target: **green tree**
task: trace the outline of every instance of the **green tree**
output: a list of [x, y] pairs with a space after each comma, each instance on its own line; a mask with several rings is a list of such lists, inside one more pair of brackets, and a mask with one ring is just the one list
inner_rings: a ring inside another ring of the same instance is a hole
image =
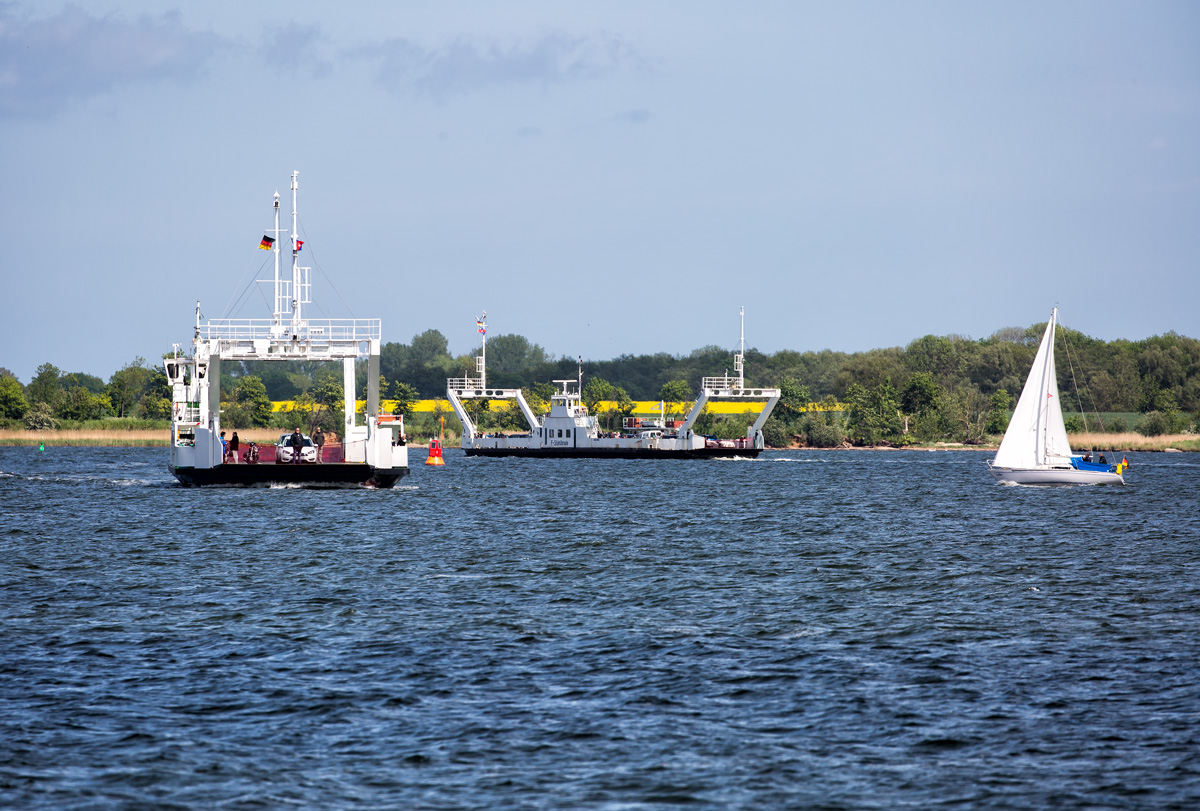
[[[780, 383], [780, 398], [774, 411], [763, 426], [764, 442], [773, 447], [787, 447], [791, 445], [795, 436], [799, 433], [799, 424], [811, 401], [811, 391], [807, 385], [802, 385], [795, 377], [785, 376]], [[702, 414], [697, 428], [701, 433], [711, 433], [708, 424], [701, 430], [699, 423], [705, 418]]]
[[899, 437], [902, 427], [896, 395], [889, 378], [873, 389], [868, 389], [858, 384], [851, 384], [845, 395], [845, 400], [849, 407], [848, 432], [852, 441], [860, 445], [874, 445], [886, 440], [893, 440]]
[[113, 408], [118, 417], [131, 416], [134, 407], [140, 399], [150, 380], [150, 371], [147, 367], [145, 359], [139, 356], [111, 376], [106, 392]]
[[487, 345], [488, 375], [495, 374], [498, 381], [512, 375], [520, 375], [546, 362], [547, 358], [545, 351], [541, 346], [531, 343], [522, 335], [506, 334], [490, 338]]
[[[582, 394], [582, 402], [587, 408], [589, 413], [603, 419], [605, 430], [612, 430], [613, 420], [633, 412], [634, 403], [623, 388], [617, 387], [602, 378], [592, 377], [584, 387]], [[614, 404], [600, 412], [599, 404], [606, 401], [610, 401]]]
[[170, 419], [172, 391], [170, 382], [163, 367], [153, 367], [148, 369], [149, 375], [146, 387], [138, 403], [136, 411], [144, 419]]
[[55, 415], [62, 419], [81, 421], [100, 419], [112, 409], [107, 396], [94, 394], [86, 388], [77, 385], [61, 393]]
[[490, 426], [491, 422], [491, 415], [490, 400], [482, 398], [470, 398], [462, 400], [462, 406], [477, 429], [483, 430]]
[[[693, 430], [698, 434], [708, 436], [715, 436], [717, 429], [717, 416], [710, 407], [711, 403], [707, 403], [703, 408], [694, 423]], [[764, 438], [767, 436], [764, 431]]]
[[82, 386], [90, 392], [94, 394], [103, 394], [105, 391], [105, 384], [102, 378], [93, 375], [80, 372], [64, 373], [59, 380], [60, 390], [65, 391], [76, 386]]
[[238, 399], [245, 410], [246, 420], [245, 424], [254, 427], [265, 427], [270, 424], [271, 416], [271, 402], [268, 398], [264, 382], [257, 376], [251, 375], [240, 378], [236, 388]]
[[24, 391], [29, 404], [45, 403], [52, 412], [57, 405], [61, 390], [61, 371], [51, 363], [44, 363], [37, 369], [34, 377]]
[[505, 431], [527, 431], [529, 427], [525, 418], [518, 404], [511, 400], [506, 402], [494, 413], [497, 427]]
[[777, 404], [777, 410], [782, 410], [787, 418], [796, 417], [806, 411], [811, 399], [811, 393], [809, 387], [801, 384], [798, 380], [792, 377], [784, 377], [780, 383], [780, 398]]
[[857, 384], [867, 390], [875, 390], [891, 379], [903, 379], [909, 372], [899, 349], [882, 349], [854, 355], [847, 357], [838, 369], [834, 383], [834, 394], [848, 392], [850, 385]]
[[913, 374], [901, 397], [901, 405], [905, 413], [912, 415], [920, 415], [924, 414], [934, 407], [941, 393], [941, 387], [935, 382], [931, 373], [922, 371]]
[[383, 344], [380, 355], [380, 373], [389, 380], [401, 380], [415, 387], [422, 396], [433, 397], [445, 391], [446, 379], [454, 368], [454, 360], [449, 353], [447, 338], [437, 330], [431, 329], [414, 336], [410, 344], [390, 342]]
[[1, 375], [0, 380], [0, 418], [7, 419], [22, 419], [30, 407], [25, 395], [24, 390], [19, 381], [12, 375]]
[[1011, 398], [1006, 389], [998, 389], [990, 396], [987, 421], [985, 427], [986, 432], [990, 434], [1003, 434], [1007, 429], [1010, 420]]
[[685, 380], [677, 379], [663, 384], [659, 391], [659, 398], [665, 405], [667, 412], [663, 417], [669, 419], [681, 413], [679, 406], [686, 407], [693, 397], [690, 387]]
[[957, 365], [957, 348], [954, 341], [947, 337], [927, 335], [910, 343], [904, 351], [906, 365], [914, 371], [928, 373], [931, 383], [935, 379], [945, 381], [951, 377]]
[[419, 399], [419, 392], [415, 387], [403, 382], [397, 381], [391, 385], [391, 397], [396, 403], [392, 414], [401, 415], [407, 418], [413, 414], [416, 403]]
[[[328, 430], [333, 430], [332, 424], [334, 415], [344, 411], [344, 403], [345, 391], [343, 384], [334, 376], [330, 375], [314, 385], [309, 394], [312, 399], [313, 406], [309, 419], [308, 432], [311, 434], [319, 424]], [[336, 430], [340, 433], [342, 429], [339, 424]]]
[[582, 402], [590, 414], [595, 414], [598, 403], [613, 398], [615, 390], [612, 384], [600, 377], [591, 377], [584, 386], [581, 395]]
[[170, 399], [150, 394], [145, 394], [140, 400], [138, 406], [138, 411], [144, 418], [154, 420], [166, 420], [171, 418], [171, 403]]
[[626, 418], [631, 416], [635, 408], [635, 404], [623, 387], [614, 387], [612, 399], [616, 407], [608, 409], [604, 412], [606, 430], [612, 430], [612, 423], [615, 418], [619, 424]]
[[960, 392], [943, 394], [943, 397], [956, 402], [956, 411], [953, 422], [957, 429], [957, 439], [967, 444], [979, 444], [984, 436], [989, 401], [976, 389], [966, 386]]

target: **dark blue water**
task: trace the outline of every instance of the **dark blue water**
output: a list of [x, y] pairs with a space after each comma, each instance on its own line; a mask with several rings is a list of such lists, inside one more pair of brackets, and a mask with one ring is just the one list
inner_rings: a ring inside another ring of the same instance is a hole
[[395, 491], [193, 490], [173, 485], [163, 449], [0, 449], [0, 806], [19, 808], [530, 808], [1198, 808], [1200, 800], [1200, 460], [1196, 454], [1132, 454], [1131, 486], [1040, 489], [996, 486], [980, 453], [770, 451], [757, 461], [682, 462], [471, 460], [449, 450], [445, 469], [420, 467]]

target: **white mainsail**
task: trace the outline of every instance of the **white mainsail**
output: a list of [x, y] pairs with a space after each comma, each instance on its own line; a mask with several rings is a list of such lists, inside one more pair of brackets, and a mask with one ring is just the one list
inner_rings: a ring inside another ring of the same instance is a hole
[[1057, 312], [1054, 307], [1028, 377], [1009, 425], [994, 461], [996, 468], [1029, 469], [1070, 465], [1071, 451], [1064, 423], [1057, 384], [1054, 355], [1054, 340]]

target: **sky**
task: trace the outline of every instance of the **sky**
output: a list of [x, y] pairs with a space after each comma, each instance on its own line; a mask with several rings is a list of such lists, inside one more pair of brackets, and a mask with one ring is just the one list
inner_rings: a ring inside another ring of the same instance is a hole
[[554, 355], [597, 359], [738, 344], [740, 307], [744, 307], [746, 344], [764, 352], [897, 347], [928, 334], [983, 338], [1005, 327], [1043, 323], [1054, 305], [1065, 325], [1104, 340], [1200, 331], [1200, 4], [1193, 2], [650, 2], [258, 2], [220, 0], [174, 5], [168, 0], [0, 1], [0, 364], [27, 383], [41, 363], [104, 377], [140, 356], [152, 360], [190, 338], [197, 299], [206, 317], [266, 318], [271, 306], [252, 279], [271, 273], [258, 243], [271, 221], [271, 200], [298, 169], [301, 234], [315, 281], [313, 317], [381, 318], [385, 343], [440, 329], [456, 355], [476, 347], [475, 316], [487, 310], [490, 335], [519, 333]]

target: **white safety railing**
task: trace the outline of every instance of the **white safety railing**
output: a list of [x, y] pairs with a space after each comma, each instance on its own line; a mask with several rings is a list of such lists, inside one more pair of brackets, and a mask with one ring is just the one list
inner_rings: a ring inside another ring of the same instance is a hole
[[482, 378], [451, 378], [447, 380], [447, 387], [456, 391], [468, 392], [469, 391], [485, 391], [483, 384]]
[[[339, 319], [319, 320], [305, 319], [298, 324], [295, 333], [298, 339], [316, 342], [345, 342], [381, 340], [381, 319]], [[200, 337], [208, 340], [241, 341], [269, 340], [292, 336], [292, 323], [285, 321], [278, 323], [268, 319], [213, 319], [199, 326]]]
[[725, 376], [719, 377], [702, 377], [702, 388], [706, 390], [735, 390], [739, 388], [739, 380], [735, 377]]

